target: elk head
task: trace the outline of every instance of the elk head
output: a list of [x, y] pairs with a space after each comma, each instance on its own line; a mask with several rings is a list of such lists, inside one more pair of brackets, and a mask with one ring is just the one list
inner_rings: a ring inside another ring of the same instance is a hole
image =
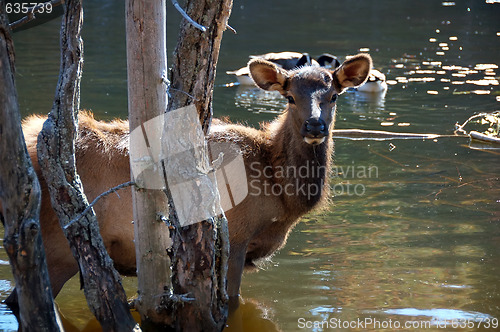
[[372, 66], [371, 56], [365, 54], [359, 54], [350, 58], [333, 71], [317, 66], [305, 66], [289, 71], [283, 69], [271, 62], [261, 59], [252, 59], [248, 65], [251, 76], [258, 87], [270, 91], [278, 91], [288, 100], [287, 111], [287, 121], [291, 121], [295, 130], [307, 144], [316, 145], [323, 143], [330, 134], [333, 127], [337, 96], [342, 93], [348, 88], [359, 86], [365, 82]]

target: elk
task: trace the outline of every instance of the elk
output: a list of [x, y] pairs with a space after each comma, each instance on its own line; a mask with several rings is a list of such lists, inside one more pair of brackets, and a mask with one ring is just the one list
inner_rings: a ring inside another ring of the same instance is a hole
[[[289, 101], [285, 111], [273, 121], [256, 129], [237, 124], [214, 121], [208, 139], [209, 141], [234, 142], [241, 148], [248, 179], [249, 192], [245, 199], [226, 213], [229, 224], [230, 252], [227, 281], [229, 296], [238, 299], [242, 273], [245, 268], [255, 267], [256, 261], [269, 257], [283, 247], [290, 232], [301, 216], [313, 209], [327, 196], [327, 176], [330, 168], [333, 149], [331, 134], [334, 124], [337, 96], [347, 88], [359, 86], [365, 82], [372, 66], [371, 57], [366, 54], [359, 54], [347, 60], [333, 71], [320, 67], [306, 66], [287, 71], [266, 60], [252, 59], [248, 65], [252, 78], [257, 86], [267, 91], [277, 91]], [[128, 150], [129, 128], [127, 121], [100, 122], [94, 119], [91, 113], [81, 112], [79, 118], [79, 134], [75, 144], [77, 168], [87, 195], [90, 200], [112, 187], [130, 180], [130, 170]], [[79, 271], [51, 205], [46, 184], [42, 178], [37, 158], [36, 141], [45, 117], [31, 116], [22, 123], [28, 149], [42, 186], [42, 203], [40, 220], [53, 294], [57, 295], [66, 281]], [[130, 188], [122, 193], [105, 197], [94, 207], [106, 247], [118, 271], [126, 275], [134, 275], [136, 271], [133, 218]]]

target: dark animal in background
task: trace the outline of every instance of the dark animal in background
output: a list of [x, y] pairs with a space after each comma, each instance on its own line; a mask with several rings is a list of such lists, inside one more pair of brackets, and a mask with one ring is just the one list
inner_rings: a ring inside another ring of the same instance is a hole
[[[329, 69], [334, 69], [341, 65], [340, 64], [336, 57], [327, 53], [322, 54], [316, 59], [312, 58], [308, 53], [288, 52], [280, 52], [276, 53], [268, 53], [260, 55], [251, 55], [250, 59], [263, 59], [271, 62], [286, 70], [291, 70], [303, 66], [311, 65], [312, 66], [320, 66]], [[249, 68], [246, 66], [234, 71], [226, 71], [227, 75], [235, 75], [238, 81], [241, 85], [249, 85], [253, 87], [254, 83], [250, 76]]]
[[[340, 63], [336, 57], [328, 53], [324, 53], [315, 59], [311, 57], [308, 53], [288, 52], [280, 52], [276, 53], [268, 53], [260, 55], [253, 55], [249, 57], [252, 59], [264, 59], [274, 63], [285, 70], [291, 70], [303, 66], [320, 66], [332, 70], [340, 66]], [[387, 89], [386, 76], [377, 69], [371, 68], [369, 76], [365, 83], [355, 88], [358, 91], [369, 93], [384, 93]], [[229, 75], [234, 75], [237, 79], [239, 84], [245, 86], [254, 86], [254, 82], [250, 77], [249, 67], [243, 67], [237, 70], [225, 72]]]

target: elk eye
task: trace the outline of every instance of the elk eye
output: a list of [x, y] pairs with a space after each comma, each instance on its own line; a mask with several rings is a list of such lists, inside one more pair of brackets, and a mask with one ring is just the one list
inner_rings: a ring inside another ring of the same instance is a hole
[[337, 98], [337, 94], [334, 94], [332, 97], [330, 102], [332, 103], [336, 102]]
[[290, 104], [295, 104], [295, 101], [293, 97], [291, 96], [287, 96], [286, 98]]

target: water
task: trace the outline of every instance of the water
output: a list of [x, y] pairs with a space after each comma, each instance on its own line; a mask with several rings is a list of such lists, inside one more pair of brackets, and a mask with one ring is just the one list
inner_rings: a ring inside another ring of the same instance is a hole
[[[432, 323], [429, 330], [443, 330], [444, 325], [463, 320], [465, 330], [480, 329], [500, 318], [500, 230], [499, 149], [479, 149], [476, 143], [464, 138], [440, 138], [436, 140], [336, 140], [336, 176], [331, 179], [332, 201], [326, 208], [308, 216], [293, 231], [285, 248], [258, 272], [244, 276], [242, 287], [243, 304], [229, 322], [229, 331], [294, 331], [302, 329], [320, 331], [335, 327], [364, 330], [394, 329], [415, 330], [406, 322]], [[249, 55], [283, 50], [306, 51], [313, 55], [329, 52], [341, 58], [368, 49], [376, 67], [385, 73], [390, 84], [385, 97], [347, 91], [338, 101], [337, 128], [354, 128], [440, 134], [452, 134], [456, 122], [462, 122], [475, 113], [499, 111], [500, 4], [496, 1], [303, 1], [278, 1], [270, 6], [264, 1], [235, 1], [230, 23], [239, 33], [226, 32], [221, 50], [214, 99], [215, 114], [254, 125], [271, 119], [285, 107], [285, 102], [277, 96], [226, 84], [235, 80], [224, 72], [244, 66]], [[82, 107], [93, 110], [99, 118], [127, 117], [126, 67], [122, 1], [85, 2], [85, 64], [82, 85]], [[59, 22], [53, 21], [38, 28], [18, 33], [14, 37], [17, 54], [17, 85], [23, 114], [47, 112], [51, 105], [59, 67], [58, 32]], [[75, 277], [56, 299], [69, 331], [98, 331]], [[12, 287], [12, 279], [6, 256], [2, 249], [0, 256], [0, 298], [4, 299]], [[168, 46], [173, 51], [179, 18], [169, 5]], [[0, 330], [14, 331], [17, 325], [12, 315], [3, 305], [0, 309]], [[360, 327], [340, 323], [369, 319], [380, 324]], [[135, 293], [135, 278], [125, 278], [125, 286], [130, 297]]]

